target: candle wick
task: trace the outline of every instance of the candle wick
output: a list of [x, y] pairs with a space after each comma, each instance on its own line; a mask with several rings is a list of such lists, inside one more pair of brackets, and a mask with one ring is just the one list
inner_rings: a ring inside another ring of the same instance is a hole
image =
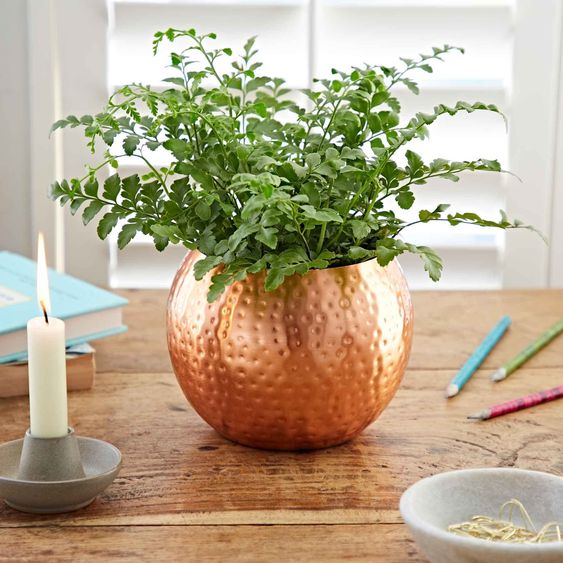
[[41, 303], [42, 308], [44, 316], [44, 317], [46, 324], [49, 324], [49, 320], [46, 308], [43, 303], [42, 301]]

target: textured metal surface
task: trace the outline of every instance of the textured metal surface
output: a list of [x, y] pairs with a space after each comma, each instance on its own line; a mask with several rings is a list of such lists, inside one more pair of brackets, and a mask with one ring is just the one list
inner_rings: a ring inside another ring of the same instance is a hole
[[331, 446], [351, 439], [377, 418], [396, 392], [407, 364], [412, 340], [412, 307], [406, 282], [397, 261], [382, 269], [375, 261], [345, 267], [311, 271], [303, 277], [295, 274], [273, 293], [263, 290], [264, 273], [255, 275], [233, 285], [214, 303], [207, 303], [206, 297], [211, 276], [197, 283], [191, 270], [201, 254], [194, 252], [187, 255], [175, 276], [168, 304], [168, 344], [175, 373], [185, 395], [202, 418], [225, 437], [245, 445], [275, 449], [307, 449]]

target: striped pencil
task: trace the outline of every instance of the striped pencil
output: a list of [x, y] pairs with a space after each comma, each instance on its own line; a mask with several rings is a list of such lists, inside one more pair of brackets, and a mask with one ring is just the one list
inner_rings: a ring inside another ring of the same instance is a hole
[[563, 332], [563, 318], [559, 322], [554, 325], [544, 333], [534, 342], [528, 346], [512, 359], [499, 368], [496, 372], [492, 374], [491, 379], [496, 382], [501, 381], [507, 377], [521, 366], [555, 338]]
[[446, 390], [446, 397], [450, 398], [458, 394], [459, 392], [482, 363], [507, 330], [511, 323], [511, 318], [505, 315], [488, 334], [472, 354], [463, 365], [455, 376], [451, 381]]
[[478, 413], [468, 416], [468, 419], [485, 420], [518, 411], [558, 399], [563, 398], [563, 386], [559, 386], [551, 389], [538, 392], [516, 399], [510, 400], [506, 402], [486, 408]]

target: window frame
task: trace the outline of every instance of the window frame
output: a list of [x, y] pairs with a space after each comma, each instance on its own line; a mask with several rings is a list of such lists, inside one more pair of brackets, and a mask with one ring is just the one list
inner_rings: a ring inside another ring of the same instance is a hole
[[[563, 197], [560, 187], [563, 181], [563, 121], [560, 83], [563, 78], [562, 58], [563, 4], [562, 0], [517, 0], [515, 17], [509, 153], [509, 167], [519, 178], [509, 178], [507, 189], [507, 209], [510, 215], [517, 217], [534, 226], [548, 237], [550, 244], [546, 245], [540, 238], [524, 231], [507, 233], [503, 268], [503, 288], [528, 287], [563, 287]], [[534, 206], [529, 205], [533, 197]]]

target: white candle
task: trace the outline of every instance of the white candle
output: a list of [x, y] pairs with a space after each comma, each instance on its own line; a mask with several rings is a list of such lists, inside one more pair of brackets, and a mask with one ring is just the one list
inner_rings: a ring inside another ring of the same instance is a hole
[[44, 316], [31, 319], [27, 324], [29, 393], [30, 409], [30, 432], [34, 437], [45, 438], [52, 438], [66, 436], [68, 429], [65, 345], [65, 326], [62, 320], [48, 316], [50, 307], [47, 270], [43, 238], [40, 233], [38, 243], [37, 297]]

